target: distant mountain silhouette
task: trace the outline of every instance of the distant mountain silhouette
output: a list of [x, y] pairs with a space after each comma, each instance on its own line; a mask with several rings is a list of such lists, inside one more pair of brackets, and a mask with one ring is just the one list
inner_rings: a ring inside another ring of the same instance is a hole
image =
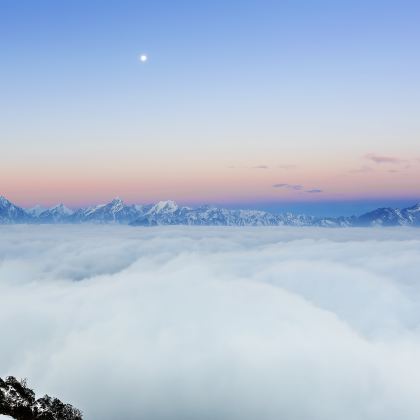
[[83, 223], [106, 224], [123, 224], [135, 226], [180, 225], [225, 226], [307, 226], [340, 227], [393, 226], [420, 226], [420, 203], [404, 209], [382, 208], [366, 213], [360, 216], [342, 217], [316, 217], [291, 213], [275, 214], [258, 210], [242, 210], [228, 209], [211, 206], [202, 206], [195, 208], [180, 206], [173, 201], [161, 201], [156, 204], [144, 205], [127, 205], [121, 199], [117, 198], [108, 203], [70, 211], [63, 203], [46, 210], [38, 206], [26, 210], [14, 204], [5, 198], [0, 196], [0, 224], [28, 223], [35, 224], [74, 224]]

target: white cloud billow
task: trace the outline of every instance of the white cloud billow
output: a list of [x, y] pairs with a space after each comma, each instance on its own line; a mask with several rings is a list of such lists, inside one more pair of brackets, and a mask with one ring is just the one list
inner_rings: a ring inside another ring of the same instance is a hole
[[420, 418], [420, 304], [420, 240], [418, 230], [410, 229], [223, 228], [203, 227], [134, 228], [122, 226], [2, 226], [0, 230], [0, 289], [1, 315], [0, 377], [9, 374], [28, 378], [29, 383], [37, 392], [53, 394], [83, 410], [87, 420], [136, 419], [235, 419], [387, 420]]

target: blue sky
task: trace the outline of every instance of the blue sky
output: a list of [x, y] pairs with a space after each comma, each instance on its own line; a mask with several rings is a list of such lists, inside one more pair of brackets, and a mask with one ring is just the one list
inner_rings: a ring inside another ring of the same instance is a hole
[[[186, 203], [219, 202], [234, 206], [249, 203], [288, 206], [337, 202], [412, 201], [420, 197], [416, 180], [420, 174], [420, 99], [420, 52], [420, 3], [412, 1], [135, 1], [27, 1], [3, 0], [0, 4], [0, 98], [2, 153], [4, 160], [0, 169], [0, 192], [21, 203], [67, 201], [71, 206], [120, 196], [135, 203], [171, 198]], [[303, 185], [305, 190], [321, 190], [309, 197], [302, 192], [271, 188], [278, 184]], [[373, 154], [398, 160], [378, 164], [365, 157]], [[136, 59], [143, 52], [150, 57], [144, 65]]]

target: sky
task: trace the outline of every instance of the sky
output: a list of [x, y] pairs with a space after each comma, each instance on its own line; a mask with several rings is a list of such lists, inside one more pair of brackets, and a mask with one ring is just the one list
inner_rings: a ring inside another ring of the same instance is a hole
[[[206, 203], [276, 209], [299, 209], [312, 213], [356, 212], [380, 205], [408, 205], [420, 200], [420, 48], [420, 4], [416, 1], [359, 0], [347, 1], [308, 0], [280, 1], [255, 0], [207, 1], [102, 1], [0, 0], [0, 194], [21, 205], [64, 203], [73, 207], [108, 201], [117, 195], [129, 203], [147, 203], [168, 199], [191, 205]], [[140, 54], [148, 55], [146, 63], [139, 60]]]

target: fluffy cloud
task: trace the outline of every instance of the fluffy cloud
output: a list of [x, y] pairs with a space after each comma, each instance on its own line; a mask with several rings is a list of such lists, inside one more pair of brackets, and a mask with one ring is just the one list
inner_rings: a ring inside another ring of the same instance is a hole
[[229, 228], [191, 227], [135, 228], [120, 226], [2, 226], [0, 230], [0, 276], [1, 318], [0, 375], [12, 374], [28, 378], [34, 389], [56, 395], [82, 409], [89, 420], [133, 419], [267, 419], [372, 420], [419, 419], [420, 365], [418, 358], [420, 351], [420, 287], [418, 283], [420, 242], [417, 230], [402, 229]]

